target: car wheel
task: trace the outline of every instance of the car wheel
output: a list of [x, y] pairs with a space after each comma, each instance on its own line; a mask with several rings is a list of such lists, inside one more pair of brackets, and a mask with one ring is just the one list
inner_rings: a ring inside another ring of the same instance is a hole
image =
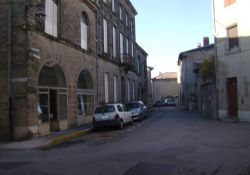
[[143, 119], [143, 115], [141, 113], [140, 115], [140, 121], [144, 120]]
[[121, 129], [123, 129], [124, 125], [122, 120], [120, 120], [119, 127]]
[[134, 123], [133, 118], [131, 118], [130, 124], [133, 125]]
[[94, 126], [93, 130], [97, 132], [99, 131], [100, 127]]

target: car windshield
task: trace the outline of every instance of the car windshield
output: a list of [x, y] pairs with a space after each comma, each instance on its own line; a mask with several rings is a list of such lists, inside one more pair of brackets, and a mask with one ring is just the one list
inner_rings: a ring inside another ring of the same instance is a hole
[[124, 106], [126, 106], [126, 108], [131, 109], [135, 108], [139, 108], [140, 107], [139, 103], [128, 103]]
[[96, 108], [94, 113], [96, 114], [103, 113], [115, 112], [115, 107], [112, 105], [103, 105], [105, 106], [101, 106]]

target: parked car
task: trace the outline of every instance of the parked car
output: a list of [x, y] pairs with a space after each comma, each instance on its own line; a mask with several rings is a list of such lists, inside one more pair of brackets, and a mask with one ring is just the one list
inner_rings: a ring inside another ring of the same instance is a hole
[[147, 117], [147, 109], [143, 102], [141, 101], [132, 101], [134, 102], [129, 102], [125, 104], [126, 108], [128, 108], [132, 113], [132, 119], [135, 120], [142, 120]]
[[156, 107], [163, 106], [165, 105], [164, 101], [165, 103], [165, 99], [161, 99], [163, 100], [156, 100], [154, 103], [155, 108]]
[[115, 104], [108, 104], [97, 106], [94, 112], [93, 120], [93, 124], [94, 128], [97, 128], [103, 126], [118, 126], [122, 129], [124, 126], [124, 124], [129, 123], [133, 124], [132, 113], [128, 110], [127, 110], [123, 104], [117, 103]]
[[164, 105], [169, 106], [175, 106], [175, 99], [173, 98], [166, 98], [164, 102]]
[[162, 106], [162, 104], [160, 100], [156, 100], [154, 103], [154, 105], [155, 107], [160, 106]]

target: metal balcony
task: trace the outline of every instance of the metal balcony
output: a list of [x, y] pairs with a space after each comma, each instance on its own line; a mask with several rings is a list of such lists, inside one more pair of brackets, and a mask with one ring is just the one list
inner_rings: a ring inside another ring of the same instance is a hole
[[131, 56], [127, 54], [123, 54], [121, 57], [121, 66], [124, 67], [125, 72], [129, 71], [129, 70], [133, 71], [135, 68], [135, 62], [132, 56]]

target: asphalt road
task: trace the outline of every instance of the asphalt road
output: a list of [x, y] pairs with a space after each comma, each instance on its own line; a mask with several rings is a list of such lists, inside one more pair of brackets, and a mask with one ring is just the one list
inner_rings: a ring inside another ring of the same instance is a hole
[[58, 146], [47, 149], [19, 150], [12, 151], [0, 150], [0, 175], [14, 175], [18, 174], [25, 175], [61, 175], [65, 174], [82, 175], [177, 175], [181, 174], [186, 175], [250, 175], [250, 123], [233, 123], [211, 120], [203, 117], [196, 113], [180, 111], [178, 111], [173, 108], [162, 107], [155, 110], [148, 119], [142, 122], [137, 122], [132, 126], [127, 126], [122, 130], [114, 129], [107, 129], [92, 133], [86, 136]]

